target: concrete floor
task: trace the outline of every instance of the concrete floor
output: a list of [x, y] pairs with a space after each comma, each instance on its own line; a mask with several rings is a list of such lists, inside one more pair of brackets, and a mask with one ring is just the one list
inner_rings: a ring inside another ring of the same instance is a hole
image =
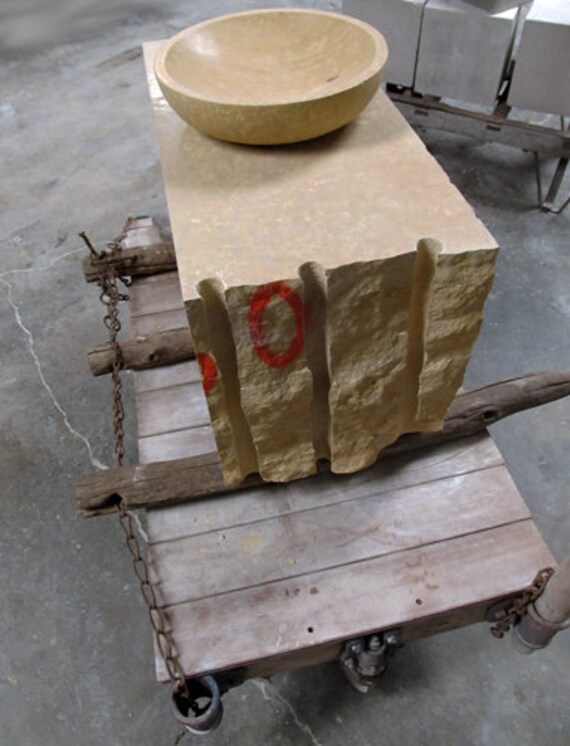
[[[0, 273], [0, 331], [2, 343], [0, 472], [2, 476], [0, 547], [2, 590], [0, 609], [0, 744], [17, 745], [171, 744], [179, 730], [169, 713], [169, 690], [154, 683], [150, 630], [114, 518], [83, 521], [75, 515], [71, 482], [73, 475], [112, 461], [108, 380], [92, 379], [85, 364], [85, 349], [103, 339], [97, 293], [82, 280], [78, 231], [84, 228], [99, 245], [117, 233], [127, 215], [164, 211], [165, 205], [141, 59], [136, 50], [142, 41], [166, 36], [204, 17], [258, 5], [240, 1], [182, 2], [51, 0], [22, 3], [6, 0], [0, 5], [2, 162], [2, 261]], [[209, 743], [326, 746], [420, 744], [491, 746], [570, 745], [569, 688], [570, 634], [560, 635], [546, 651], [523, 659], [505, 642], [496, 642], [482, 625], [428, 639], [401, 651], [379, 690], [365, 697], [350, 691], [334, 664], [276, 677], [270, 682], [250, 682], [226, 696], [226, 719]], [[569, 217], [537, 213], [530, 155], [445, 134], [426, 134], [427, 145], [474, 206], [503, 248], [483, 330], [467, 374], [470, 386], [529, 371], [569, 367], [570, 282]], [[548, 543], [560, 560], [569, 552], [570, 512], [568, 508], [570, 400], [515, 416], [494, 428], [494, 435]], [[334, 8], [339, 3], [290, 3]], [[132, 458], [136, 458], [132, 428], [128, 443]]]

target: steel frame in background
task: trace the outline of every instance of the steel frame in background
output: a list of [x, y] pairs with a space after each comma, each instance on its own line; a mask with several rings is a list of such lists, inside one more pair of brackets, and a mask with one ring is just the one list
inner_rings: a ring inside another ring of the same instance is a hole
[[[499, 102], [492, 113], [472, 111], [442, 102], [439, 98], [420, 94], [411, 89], [404, 89], [388, 84], [386, 93], [411, 125], [419, 129], [431, 128], [473, 137], [482, 141], [502, 144], [532, 152], [534, 156], [538, 201], [538, 206], [541, 211], [559, 214], [563, 212], [570, 202], [570, 196], [557, 208], [554, 204], [563, 181], [570, 156], [570, 128], [566, 128], [562, 116], [560, 129], [509, 119], [510, 108], [503, 100]], [[558, 157], [558, 163], [544, 199], [540, 167], [540, 157]]]

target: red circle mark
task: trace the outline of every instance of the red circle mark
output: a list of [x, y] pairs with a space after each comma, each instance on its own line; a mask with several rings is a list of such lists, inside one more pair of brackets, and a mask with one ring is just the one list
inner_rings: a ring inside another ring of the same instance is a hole
[[[253, 346], [260, 359], [267, 365], [271, 367], [281, 367], [287, 365], [297, 358], [303, 347], [304, 343], [303, 316], [303, 303], [300, 295], [282, 281], [261, 286], [251, 295], [248, 319], [250, 333]], [[289, 305], [293, 312], [295, 320], [295, 335], [288, 348], [282, 352], [274, 352], [264, 343], [263, 316], [265, 308], [274, 296], [281, 298]]]
[[218, 369], [214, 359], [209, 353], [197, 353], [196, 358], [200, 367], [202, 379], [202, 383], [205, 394], [208, 395], [212, 390], [218, 379]]

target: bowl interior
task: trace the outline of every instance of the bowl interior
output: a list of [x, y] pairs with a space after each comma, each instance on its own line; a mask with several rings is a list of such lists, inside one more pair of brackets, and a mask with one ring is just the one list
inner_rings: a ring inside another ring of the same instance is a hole
[[329, 95], [355, 85], [381, 68], [387, 54], [382, 37], [364, 25], [342, 16], [326, 13], [283, 10], [279, 11], [262, 11], [222, 17], [188, 29], [174, 38], [164, 57], [164, 70], [175, 84], [187, 93], [200, 99], [228, 103], [255, 104], [262, 105], [304, 100]]

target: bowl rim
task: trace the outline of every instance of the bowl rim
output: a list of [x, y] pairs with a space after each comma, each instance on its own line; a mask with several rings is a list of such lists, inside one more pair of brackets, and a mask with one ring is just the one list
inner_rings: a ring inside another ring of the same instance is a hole
[[[321, 100], [358, 87], [381, 72], [385, 66], [388, 58], [388, 48], [384, 37], [376, 28], [361, 20], [342, 13], [309, 8], [301, 8], [273, 7], [220, 15], [192, 25], [175, 34], [162, 45], [156, 55], [154, 65], [155, 75], [159, 84], [163, 83], [170, 89], [186, 97], [206, 103], [246, 108], [251, 107], [275, 107]], [[369, 34], [374, 43], [374, 58], [362, 71], [347, 83], [335, 87], [321, 95], [309, 94], [305, 96], [293, 95], [289, 97], [280, 96], [274, 100], [258, 100], [238, 101], [220, 96], [207, 96], [188, 86], [181, 83], [170, 75], [166, 67], [166, 58], [169, 52], [178, 41], [196, 30], [232, 18], [247, 16], [262, 16], [279, 13], [283, 14], [314, 15], [333, 17], [358, 27]]]

